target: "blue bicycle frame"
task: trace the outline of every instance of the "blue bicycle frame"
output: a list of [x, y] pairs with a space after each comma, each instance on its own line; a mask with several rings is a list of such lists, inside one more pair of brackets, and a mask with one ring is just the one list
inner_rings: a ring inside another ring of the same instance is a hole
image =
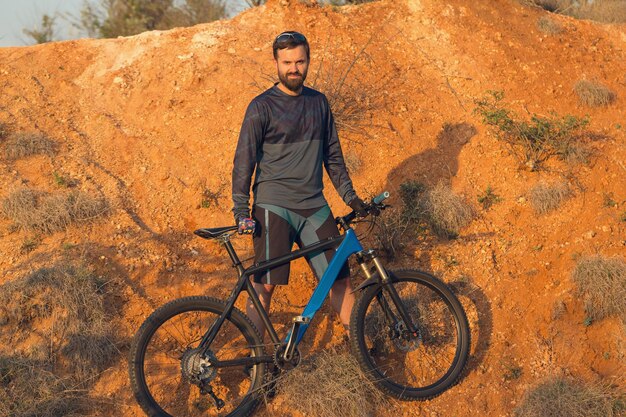
[[[336, 280], [343, 266], [350, 256], [363, 250], [363, 248], [355, 233], [352, 229], [348, 229], [344, 235], [343, 241], [336, 250], [336, 252], [319, 282], [303, 312], [301, 317], [304, 318], [303, 323], [299, 326], [297, 336], [295, 342], [296, 346], [300, 342], [310, 322], [322, 305]], [[285, 340], [287, 344], [292, 336], [290, 331]]]

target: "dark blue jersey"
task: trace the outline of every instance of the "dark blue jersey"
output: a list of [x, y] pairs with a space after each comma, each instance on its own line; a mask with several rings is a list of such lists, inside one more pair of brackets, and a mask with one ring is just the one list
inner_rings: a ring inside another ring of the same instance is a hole
[[320, 207], [327, 203], [323, 195], [323, 168], [325, 168], [334, 186], [346, 204], [356, 197], [343, 157], [332, 113], [326, 97], [321, 93], [305, 86], [299, 96], [291, 96], [281, 91], [277, 84], [253, 99], [246, 110], [235, 154], [232, 178], [232, 194], [235, 218], [249, 217], [250, 211], [249, 205], [251, 184], [254, 195], [254, 203], [273, 204], [284, 208], [301, 209]]

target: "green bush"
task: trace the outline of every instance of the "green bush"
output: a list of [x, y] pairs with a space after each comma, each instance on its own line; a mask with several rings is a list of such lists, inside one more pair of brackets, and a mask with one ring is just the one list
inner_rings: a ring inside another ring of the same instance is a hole
[[481, 116], [483, 123], [490, 127], [495, 133], [497, 138], [505, 143], [509, 148], [511, 152], [522, 165], [533, 171], [539, 168], [540, 164], [555, 155], [565, 160], [576, 145], [580, 135], [588, 124], [590, 120], [570, 115], [559, 117], [555, 112], [549, 117], [540, 116], [533, 114], [529, 121], [521, 120], [510, 110], [504, 107], [501, 103], [504, 97], [504, 93], [497, 91], [489, 91], [487, 96], [480, 100], [476, 101], [477, 106], [474, 112]]
[[110, 38], [133, 35], [152, 30], [163, 30], [185, 26], [191, 26], [220, 19], [226, 17], [226, 5], [224, 0], [188, 0], [177, 2], [170, 0], [99, 0], [94, 2], [86, 1], [74, 25], [91, 37]]
[[477, 198], [478, 201], [485, 210], [489, 209], [495, 204], [502, 201], [502, 198], [495, 193], [491, 186], [488, 186], [483, 194], [478, 195]]

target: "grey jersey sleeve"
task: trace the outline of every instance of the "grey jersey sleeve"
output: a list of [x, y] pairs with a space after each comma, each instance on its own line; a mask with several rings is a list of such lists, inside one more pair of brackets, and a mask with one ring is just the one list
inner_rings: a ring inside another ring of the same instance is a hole
[[357, 196], [347, 170], [343, 156], [335, 124], [333, 115], [327, 100], [325, 100], [328, 113], [324, 149], [323, 153], [324, 157], [323, 164], [336, 190], [346, 204], [348, 204]]
[[242, 217], [250, 217], [250, 208], [249, 204], [250, 196], [250, 190], [252, 178], [257, 162], [257, 154], [260, 150], [261, 145], [263, 138], [266, 118], [261, 105], [255, 101], [252, 101], [246, 111], [242, 125], [235, 154], [233, 163], [232, 182], [233, 213], [236, 220]]

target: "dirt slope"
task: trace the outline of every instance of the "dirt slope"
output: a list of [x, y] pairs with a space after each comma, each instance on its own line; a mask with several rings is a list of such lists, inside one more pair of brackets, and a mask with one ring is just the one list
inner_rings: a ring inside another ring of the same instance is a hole
[[[77, 40], [30, 47], [0, 49], [0, 122], [8, 123], [13, 131], [43, 131], [61, 145], [55, 157], [36, 156], [16, 161], [0, 160], [0, 198], [22, 186], [55, 191], [53, 171], [75, 180], [78, 188], [104, 194], [115, 208], [108, 218], [42, 237], [42, 242], [32, 253], [22, 253], [19, 246], [33, 233], [13, 230], [8, 219], [0, 219], [0, 283], [10, 281], [57, 258], [86, 256], [102, 270], [124, 281], [124, 302], [120, 304], [120, 325], [127, 339], [154, 307], [174, 297], [209, 292], [225, 297], [234, 278], [221, 249], [191, 236], [194, 228], [230, 224], [230, 171], [240, 123], [249, 100], [272, 84], [271, 41], [280, 30], [302, 30], [312, 43], [311, 83], [319, 73], [319, 85], [357, 61], [345, 80], [348, 90], [377, 86], [370, 95], [378, 104], [357, 126], [341, 130], [344, 152], [362, 162], [352, 179], [362, 195], [387, 189], [397, 196], [399, 184], [412, 178], [433, 186], [442, 180], [473, 201], [491, 185], [503, 200], [464, 229], [458, 239], [416, 242], [397, 263], [434, 271], [456, 286], [468, 309], [475, 339], [468, 371], [461, 384], [431, 402], [398, 405], [402, 415], [508, 416], [528, 388], [546, 375], [563, 374], [624, 384], [625, 330], [617, 318], [584, 326], [585, 312], [569, 276], [577, 256], [589, 254], [626, 255], [626, 223], [619, 218], [626, 209], [626, 27], [550, 16], [565, 28], [560, 35], [545, 35], [535, 25], [546, 12], [521, 6], [513, 0], [476, 1], [386, 0], [360, 6], [336, 8], [304, 5], [294, 0], [271, 0], [264, 6], [246, 11], [232, 20], [111, 40]], [[558, 211], [537, 216], [528, 203], [528, 190], [540, 180], [559, 179], [566, 168], [556, 163], [540, 173], [524, 171], [472, 112], [475, 100], [488, 90], [504, 90], [509, 106], [519, 113], [589, 115], [596, 139], [591, 165], [575, 165], [576, 192]], [[110, 396], [127, 417], [140, 414], [129, 393], [124, 360], [102, 374], [93, 392]], [[606, 108], [581, 107], [571, 88], [581, 78], [600, 80], [616, 93], [616, 101]], [[298, 263], [293, 273], [297, 285], [280, 290], [275, 307], [296, 312], [308, 297], [295, 288], [312, 288], [313, 280], [305, 265]], [[315, 349], [340, 343], [341, 330], [332, 316], [319, 318], [319, 327], [309, 337]], [[203, 189], [218, 193], [218, 207], [202, 208]], [[326, 194], [336, 214], [346, 211], [330, 185]], [[239, 238], [236, 246], [249, 255], [251, 245]], [[552, 316], [556, 304], [565, 306], [557, 320]], [[510, 371], [519, 368], [522, 374], [511, 379]], [[611, 196], [616, 205], [607, 206], [605, 196]]]

